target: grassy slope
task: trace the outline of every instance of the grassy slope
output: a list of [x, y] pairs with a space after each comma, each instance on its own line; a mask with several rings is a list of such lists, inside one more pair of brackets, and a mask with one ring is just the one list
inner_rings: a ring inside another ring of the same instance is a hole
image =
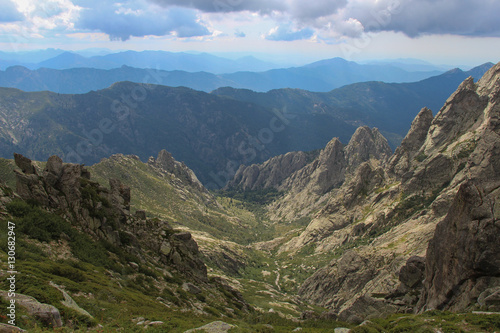
[[[164, 325], [150, 331], [180, 332], [219, 319], [221, 314], [225, 315], [222, 320], [237, 325], [233, 332], [272, 332], [265, 324], [273, 325], [275, 332], [289, 332], [298, 326], [303, 327], [303, 332], [332, 332], [335, 327], [342, 326], [353, 327], [348, 324], [322, 320], [313, 320], [298, 322], [282, 318], [278, 314], [267, 312], [272, 309], [288, 316], [297, 317], [304, 310], [323, 311], [303, 303], [293, 295], [304, 279], [338, 253], [329, 255], [317, 256], [306, 248], [292, 257], [250, 247], [234, 246], [232, 250], [244, 251], [246, 266], [237, 277], [229, 277], [240, 290], [247, 301], [263, 311], [248, 315], [237, 315], [233, 317], [217, 304], [216, 298], [205, 292], [201, 297], [209, 301], [205, 309], [208, 315], [177, 311], [199, 301], [198, 297], [183, 292], [176, 277], [169, 277], [151, 267], [141, 267], [140, 271], [133, 271], [125, 262], [120, 264], [121, 269], [110, 270], [100, 262], [75, 260], [75, 254], [64, 255], [64, 242], [42, 242], [30, 240], [21, 235], [18, 245], [20, 256], [18, 267], [21, 274], [29, 278], [18, 284], [19, 291], [36, 297], [63, 310], [63, 318], [71, 330], [98, 322], [104, 326], [103, 331], [113, 331], [120, 326], [131, 332], [143, 330], [131, 320], [138, 317], [163, 321]], [[218, 237], [232, 240], [242, 244], [258, 240], [268, 240], [278, 236], [284, 236], [285, 240], [303, 228], [303, 223], [270, 225], [266, 220], [263, 207], [254, 202], [218, 196], [218, 204], [204, 205], [202, 196], [194, 190], [176, 186], [171, 176], [155, 173], [152, 168], [133, 158], [120, 158], [119, 162], [109, 159], [91, 167], [93, 178], [102, 182], [110, 177], [118, 178], [132, 188], [132, 209], [146, 209], [154, 216], [181, 223], [199, 235], [210, 238], [215, 248], [229, 243], [218, 241]], [[363, 327], [354, 327], [355, 332], [399, 332], [412, 331], [429, 332], [439, 329], [444, 332], [491, 332], [500, 328], [500, 317], [470, 314], [462, 315], [434, 312], [417, 316], [411, 315], [395, 315], [388, 318], [372, 320], [373, 324]], [[79, 305], [94, 316], [95, 321], [82, 317], [61, 305], [62, 294], [46, 282], [52, 281], [65, 287]], [[0, 176], [11, 185], [13, 178], [8, 176], [13, 164], [11, 160], [2, 160], [0, 164]], [[19, 323], [26, 328], [43, 324], [23, 319]], [[5, 238], [2, 233], [0, 259], [5, 262]], [[155, 300], [159, 296], [173, 307], [167, 308]], [[215, 269], [212, 265], [211, 275], [226, 275], [223, 271]]]

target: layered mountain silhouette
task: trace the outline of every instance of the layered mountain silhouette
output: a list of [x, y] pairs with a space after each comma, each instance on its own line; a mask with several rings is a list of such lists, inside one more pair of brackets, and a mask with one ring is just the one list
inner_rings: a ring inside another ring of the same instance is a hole
[[300, 67], [262, 70], [265, 65], [259, 65], [258, 59], [245, 57], [240, 62], [204, 54], [197, 55], [154, 51], [134, 52], [126, 52], [87, 58], [74, 53], [67, 52], [34, 66], [23, 64], [12, 66], [0, 72], [0, 86], [13, 87], [28, 91], [48, 90], [61, 93], [82, 93], [105, 88], [117, 81], [131, 81], [141, 83], [150, 83], [174, 86], [184, 86], [208, 92], [220, 87], [228, 86], [264, 92], [272, 89], [287, 88], [295, 88], [313, 91], [328, 91], [351, 83], [370, 81], [401, 82], [414, 82], [440, 74], [442, 71], [407, 71], [397, 67], [385, 64], [373, 65], [363, 65], [340, 58], [328, 59]]
[[[22, 327], [96, 327], [98, 323], [109, 329], [147, 327], [184, 331], [221, 318], [232, 323], [212, 322], [201, 329], [227, 331], [236, 326], [248, 331], [297, 330], [318, 331], [344, 325], [356, 331], [492, 331], [498, 328], [500, 255], [498, 224], [500, 220], [500, 63], [488, 70], [478, 82], [468, 76], [435, 113], [423, 106], [394, 153], [380, 129], [359, 125], [351, 136], [330, 138], [319, 150], [310, 152], [292, 151], [255, 164], [279, 144], [282, 137], [304, 131], [296, 140], [303, 143], [312, 116], [333, 116], [326, 112], [284, 112], [238, 98], [208, 94], [189, 89], [121, 82], [105, 90], [79, 95], [62, 95], [46, 92], [27, 93], [7, 87], [1, 90], [2, 149], [62, 150], [68, 163], [53, 155], [43, 164], [16, 153], [13, 160], [0, 160], [0, 213], [4, 220], [15, 221], [20, 272], [28, 272], [28, 281], [19, 279], [16, 302], [23, 310]], [[190, 168], [164, 149], [146, 159], [135, 155], [113, 154], [90, 167], [81, 164], [82, 157], [95, 157], [109, 149], [145, 149], [153, 145], [168, 144], [171, 140], [205, 167], [230, 153], [234, 159], [222, 160], [223, 171], [211, 170], [219, 178], [231, 178], [229, 168], [235, 168], [238, 153], [246, 158], [224, 190], [210, 193]], [[0, 252], [7, 254], [5, 236]], [[336, 121], [346, 127], [339, 111]], [[7, 185], [15, 178], [15, 190]], [[4, 303], [8, 292], [0, 291]]]
[[[346, 141], [360, 125], [377, 126], [395, 148], [398, 144], [412, 118], [417, 114], [419, 105], [434, 107], [444, 102], [448, 93], [469, 73], [457, 70], [416, 83], [402, 84], [387, 84], [379, 82], [359, 83], [324, 93], [315, 93], [294, 89], [275, 90], [265, 93], [223, 87], [210, 94], [186, 88], [174, 88], [157, 85], [124, 82], [113, 84], [110, 88], [78, 95], [65, 95], [49, 92], [27, 92], [6, 88], [0, 89], [2, 123], [1, 142], [3, 157], [10, 157], [9, 152], [15, 150], [34, 159], [43, 160], [55, 152], [66, 158], [72, 156], [74, 162], [91, 164], [116, 152], [138, 155], [143, 160], [163, 149], [167, 149], [179, 160], [183, 161], [198, 174], [202, 182], [213, 187], [223, 187], [242, 163], [261, 162], [273, 156], [292, 151], [306, 151], [322, 148], [334, 135]], [[22, 81], [27, 70], [18, 67], [7, 70]], [[144, 74], [154, 79], [153, 74], [132, 68], [119, 69], [139, 76]], [[94, 76], [88, 76], [85, 81], [69, 80], [74, 86], [94, 81]], [[66, 81], [58, 77], [52, 77], [54, 84], [61, 84]], [[486, 65], [473, 71], [477, 74], [489, 67]], [[89, 71], [85, 69], [74, 69], [74, 71]]]

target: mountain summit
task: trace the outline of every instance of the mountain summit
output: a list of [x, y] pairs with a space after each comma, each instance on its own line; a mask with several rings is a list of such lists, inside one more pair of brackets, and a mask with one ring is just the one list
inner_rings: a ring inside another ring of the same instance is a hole
[[[297, 257], [307, 250], [311, 260], [333, 253], [335, 258], [304, 281], [298, 292], [302, 300], [328, 308], [342, 320], [360, 322], [364, 319], [400, 311], [421, 311], [431, 309], [446, 309], [462, 311], [480, 308], [498, 312], [496, 300], [500, 286], [498, 270], [500, 260], [498, 222], [500, 215], [497, 208], [500, 197], [500, 102], [500, 64], [496, 64], [476, 84], [471, 76], [464, 80], [434, 117], [429, 108], [421, 109], [401, 144], [392, 155], [386, 141], [376, 129], [359, 128], [345, 147], [335, 138], [312, 160], [305, 165], [305, 154], [295, 153], [274, 158], [262, 164], [240, 168], [236, 177], [229, 185], [238, 188], [277, 188], [285, 193], [268, 207], [270, 218], [280, 224], [312, 218], [305, 229], [293, 237], [285, 237], [272, 245], [281, 256]], [[281, 183], [261, 181], [261, 175], [271, 175], [285, 160], [288, 176], [280, 174]]]

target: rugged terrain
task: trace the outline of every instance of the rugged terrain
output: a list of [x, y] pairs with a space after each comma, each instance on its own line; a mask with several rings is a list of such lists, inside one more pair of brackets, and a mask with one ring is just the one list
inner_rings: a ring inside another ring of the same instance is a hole
[[[343, 87], [326, 93], [317, 93], [294, 89], [281, 89], [263, 93], [231, 88], [221, 88], [209, 94], [182, 87], [175, 88], [152, 84], [125, 82], [115, 83], [108, 88], [83, 94], [60, 94], [46, 91], [30, 93], [8, 88], [0, 88], [0, 157], [11, 158], [13, 150], [35, 160], [43, 161], [55, 153], [67, 162], [93, 164], [116, 153], [136, 155], [143, 161], [165, 149], [192, 169], [207, 188], [221, 188], [233, 177], [240, 164], [260, 163], [274, 156], [294, 151], [309, 151], [322, 148], [335, 136], [346, 143], [359, 126], [377, 127], [393, 147], [397, 146], [406, 132], [409, 124], [422, 106], [440, 107], [449, 95], [470, 73], [478, 77], [490, 66], [486, 64], [468, 72], [454, 71], [419, 82], [404, 84], [391, 84], [379, 82], [360, 83]], [[139, 82], [169, 83], [151, 72], [123, 67], [108, 83], [126, 78], [129, 72], [134, 78], [143, 77]], [[67, 83], [58, 76], [48, 79], [35, 77], [34, 81], [53, 82], [68, 87], [74, 83], [94, 82], [96, 73], [92, 72], [79, 79], [71, 79]], [[17, 67], [9, 72], [14, 80], [27, 80], [32, 75]]]
[[[41, 164], [16, 153], [14, 160], [1, 160], [2, 194], [0, 202], [1, 221], [14, 220], [19, 236], [19, 291], [51, 306], [42, 316], [27, 312], [19, 324], [25, 327], [63, 324], [70, 329], [97, 326], [169, 330], [181, 332], [221, 318], [236, 328], [220, 322], [211, 325], [244, 332], [263, 331], [289, 332], [300, 327], [306, 332], [332, 331], [336, 327], [350, 327], [352, 332], [415, 331], [451, 331], [492, 332], [499, 329], [499, 252], [500, 146], [500, 64], [495, 65], [476, 84], [472, 78], [465, 79], [436, 114], [425, 107], [418, 113], [400, 146], [392, 153], [389, 143], [378, 129], [361, 125], [345, 146], [340, 138], [332, 138], [323, 149], [306, 153], [298, 151], [276, 156], [260, 164], [241, 166], [224, 190], [208, 192], [193, 172], [164, 149], [143, 163], [138, 156], [117, 154], [89, 167], [64, 163], [56, 155]], [[2, 258], [6, 258], [6, 239], [2, 239]], [[29, 277], [30, 283], [22, 282], [21, 277]]]
[[[497, 311], [495, 303], [499, 290], [497, 269], [500, 256], [498, 249], [498, 211], [499, 149], [500, 145], [498, 121], [499, 117], [500, 65], [496, 65], [477, 83], [467, 78], [434, 117], [429, 109], [423, 108], [413, 122], [410, 130], [400, 146], [391, 157], [387, 143], [376, 130], [360, 128], [345, 148], [337, 139], [332, 140], [314, 161], [295, 171], [292, 164], [285, 168], [291, 174], [278, 185], [271, 182], [261, 184], [281, 189], [286, 193], [269, 206], [269, 217], [278, 224], [312, 217], [305, 230], [270, 245], [286, 262], [308, 249], [308, 263], [329, 257], [334, 259], [306, 279], [298, 291], [301, 299], [330, 309], [342, 320], [360, 322], [364, 319], [398, 311], [419, 311], [431, 309], [449, 309], [460, 311], [482, 308]], [[239, 176], [231, 185], [252, 188], [259, 180], [258, 174], [273, 168], [269, 163], [239, 169]], [[402, 273], [405, 269], [420, 272], [408, 279]]]

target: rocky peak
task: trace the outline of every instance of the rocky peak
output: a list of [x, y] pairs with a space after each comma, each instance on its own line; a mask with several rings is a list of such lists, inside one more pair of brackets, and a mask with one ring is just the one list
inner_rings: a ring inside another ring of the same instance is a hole
[[370, 129], [368, 126], [364, 126], [358, 128], [353, 135], [349, 143], [345, 148], [345, 151], [348, 167], [353, 170], [362, 163], [372, 158], [384, 161], [393, 153], [386, 139], [381, 134], [377, 128]]
[[477, 92], [478, 85], [475, 84], [472, 77], [467, 78], [449, 98], [433, 120], [423, 147], [422, 154], [431, 155], [436, 149], [440, 150], [444, 146], [451, 143], [466, 132], [474, 130], [481, 121], [481, 117], [488, 102], [487, 98], [480, 96]]
[[410, 129], [405, 137], [402, 142], [400, 146], [404, 149], [411, 152], [416, 152], [421, 146], [425, 140], [426, 136], [431, 124], [434, 117], [431, 110], [424, 106], [412, 122]]
[[282, 188], [287, 188], [295, 191], [307, 188], [316, 194], [321, 195], [332, 189], [333, 187], [338, 186], [344, 181], [346, 162], [344, 151], [344, 145], [340, 142], [338, 138], [333, 138], [320, 153], [318, 157], [310, 163], [290, 176], [286, 181]]
[[187, 167], [183, 162], [176, 161], [173, 157], [169, 152], [165, 150], [161, 150], [155, 160], [154, 156], [149, 158], [147, 164], [161, 171], [170, 173], [176, 176], [179, 180], [187, 182], [189, 185], [194, 186], [200, 190], [204, 192], [208, 192], [198, 179], [192, 170]]
[[310, 154], [298, 151], [300, 152], [290, 152], [283, 155], [279, 155], [272, 158], [261, 164], [255, 164], [248, 166], [241, 165], [234, 177], [227, 185], [228, 188], [240, 188], [244, 190], [251, 190], [271, 188], [277, 189], [282, 185], [283, 181], [296, 171], [302, 168], [308, 163]]
[[479, 93], [482, 95], [488, 95], [492, 93], [498, 94], [500, 90], [500, 62], [486, 72], [481, 79], [476, 83], [479, 88]]
[[424, 106], [413, 121], [411, 125], [410, 129], [400, 145], [390, 159], [388, 169], [391, 174], [401, 176], [410, 170], [414, 158], [425, 141], [429, 129], [433, 119], [433, 115], [431, 110], [425, 107]]

